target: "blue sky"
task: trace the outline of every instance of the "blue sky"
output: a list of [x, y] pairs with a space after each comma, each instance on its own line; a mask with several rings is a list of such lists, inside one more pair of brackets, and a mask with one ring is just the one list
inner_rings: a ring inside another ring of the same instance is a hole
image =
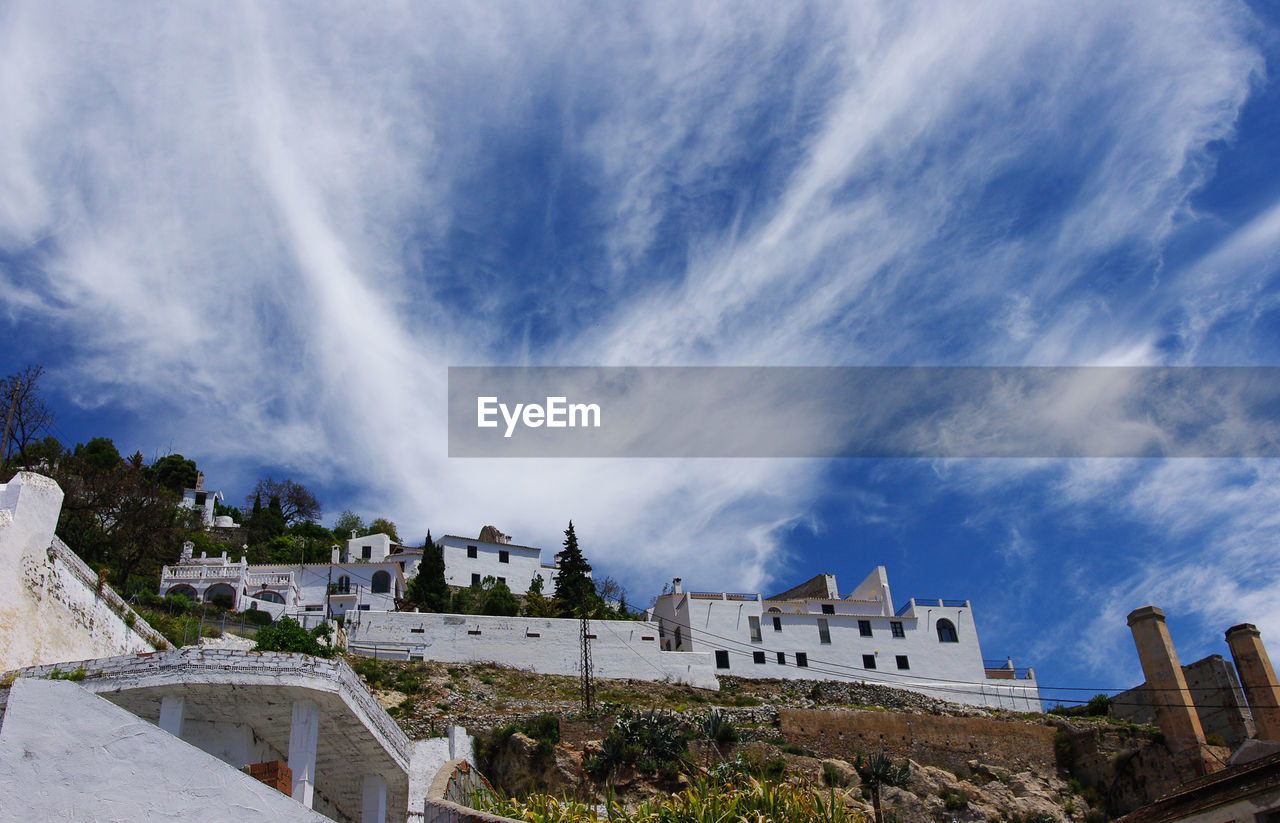
[[1044, 686], [1121, 687], [1139, 679], [1123, 616], [1148, 602], [1164, 608], [1184, 660], [1223, 650], [1221, 631], [1247, 620], [1280, 643], [1280, 471], [1271, 460], [451, 460], [446, 457], [445, 394], [448, 365], [1276, 365], [1280, 359], [1280, 13], [1267, 2], [657, 3], [604, 10], [596, 4], [170, 4], [105, 6], [7, 1], [0, 13], [0, 368], [42, 363], [62, 440], [110, 435], [123, 451], [195, 457], [213, 485], [240, 499], [261, 474], [290, 475], [321, 493], [328, 521], [345, 507], [395, 520], [407, 535], [475, 532], [490, 522], [525, 543], [554, 547], [571, 516], [590, 559], [644, 601], [674, 574], [695, 588], [770, 592], [824, 570], [853, 587], [874, 564], [886, 565], [895, 594], [971, 598], [986, 654], [1035, 666]]

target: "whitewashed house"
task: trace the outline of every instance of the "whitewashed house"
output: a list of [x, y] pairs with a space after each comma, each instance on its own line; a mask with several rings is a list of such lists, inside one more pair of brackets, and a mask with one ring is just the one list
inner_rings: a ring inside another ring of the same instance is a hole
[[878, 567], [851, 592], [840, 596], [834, 575], [822, 574], [797, 587], [767, 598], [755, 593], [684, 591], [680, 578], [673, 581], [673, 593], [661, 595], [647, 616], [658, 625], [659, 642], [664, 651], [711, 652], [716, 672], [740, 677], [855, 680], [912, 690], [952, 701], [1039, 712], [1038, 688], [1031, 669], [1014, 669], [1009, 661], [984, 662], [969, 600], [911, 599], [895, 611], [884, 567]]
[[449, 534], [439, 540], [443, 550], [446, 583], [452, 586], [463, 587], [480, 584], [487, 575], [505, 583], [514, 594], [521, 595], [526, 594], [535, 576], [542, 578], [542, 595], [549, 597], [554, 594], [556, 565], [546, 565], [541, 562], [541, 549], [513, 544], [509, 537], [491, 526], [485, 526], [479, 538], [467, 538]]

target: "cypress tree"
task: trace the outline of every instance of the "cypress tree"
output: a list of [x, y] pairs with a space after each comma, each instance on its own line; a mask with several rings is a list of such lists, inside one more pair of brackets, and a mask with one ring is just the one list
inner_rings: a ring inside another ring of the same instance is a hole
[[435, 612], [446, 612], [450, 607], [450, 591], [445, 579], [445, 568], [442, 547], [434, 543], [429, 532], [423, 547], [423, 556], [416, 575], [408, 587], [407, 596], [409, 600], [423, 610]]
[[558, 614], [567, 617], [578, 616], [584, 607], [589, 613], [592, 608], [591, 600], [594, 595], [594, 587], [590, 577], [591, 567], [584, 557], [579, 547], [572, 521], [566, 530], [564, 544], [558, 560], [558, 569], [555, 576], [556, 588], [553, 599]]

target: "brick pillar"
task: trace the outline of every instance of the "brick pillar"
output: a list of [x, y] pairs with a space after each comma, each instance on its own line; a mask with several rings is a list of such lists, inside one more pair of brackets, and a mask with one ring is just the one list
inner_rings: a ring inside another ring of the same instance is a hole
[[1220, 764], [1206, 758], [1204, 733], [1167, 629], [1163, 612], [1155, 606], [1145, 606], [1130, 613], [1127, 621], [1132, 633], [1150, 697], [1156, 709], [1157, 721], [1169, 747], [1180, 764], [1185, 763], [1193, 774], [1200, 775], [1220, 768]]
[[1253, 624], [1239, 624], [1227, 630], [1226, 637], [1254, 722], [1257, 740], [1280, 741], [1280, 684], [1261, 640], [1259, 630]]

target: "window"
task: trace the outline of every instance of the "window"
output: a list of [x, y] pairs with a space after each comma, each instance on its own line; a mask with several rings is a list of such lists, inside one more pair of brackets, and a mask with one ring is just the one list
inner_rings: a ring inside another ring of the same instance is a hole
[[410, 631], [412, 633], [424, 633], [426, 629], [422, 628], [411, 628]]
[[936, 628], [939, 641], [944, 643], [953, 642], [959, 642], [954, 624], [949, 620], [944, 618], [937, 621]]
[[807, 653], [801, 652], [797, 652], [795, 655], [795, 663], [797, 667], [807, 667]]
[[822, 604], [821, 610], [823, 614], [828, 615], [833, 615], [835, 612], [833, 604]]
[[892, 638], [904, 638], [905, 636], [903, 625], [901, 621], [891, 621], [890, 625], [891, 629]]
[[902, 670], [909, 670], [909, 663], [907, 655], [896, 655], [896, 661], [897, 669]]
[[388, 593], [390, 590], [390, 574], [384, 570], [379, 570], [372, 575], [371, 586], [372, 593]]
[[876, 659], [874, 654], [862, 654], [862, 660], [864, 669], [876, 669]]
[[749, 616], [748, 619], [749, 622], [750, 636], [752, 642], [762, 642], [761, 627], [759, 617], [753, 616]]
[[859, 632], [861, 637], [872, 637], [872, 628], [869, 620], [859, 620], [858, 623]]
[[350, 593], [350, 578], [347, 576], [340, 576], [336, 585], [336, 592], [339, 594], [346, 594]]
[[777, 664], [785, 666], [786, 664], [786, 657], [785, 653], [780, 651], [781, 652], [777, 652]]
[[828, 620], [820, 618], [817, 621], [820, 639], [820, 643], [825, 644], [830, 644], [831, 642]]
[[499, 550], [499, 563], [509, 563], [509, 550]]
[[467, 557], [470, 559], [476, 559], [478, 556], [478, 547], [470, 544], [467, 548]]
[[481, 577], [479, 573], [471, 573], [471, 586], [479, 586], [481, 582]]
[[730, 668], [729, 657], [728, 651], [720, 650], [715, 650], [715, 661], [717, 669], [726, 669]]
[[361, 555], [363, 559], [367, 560], [371, 559], [372, 555], [372, 546], [361, 546]]
[[764, 664], [766, 660], [765, 652], [761, 651], [753, 652], [753, 662], [756, 664]]
[[310, 612], [317, 612], [321, 611], [323, 607], [320, 605], [305, 605], [305, 611]]
[[371, 604], [358, 604], [358, 610], [366, 611], [371, 610]]
[[507, 581], [505, 577], [497, 577], [497, 582], [506, 585]]
[[774, 632], [778, 632], [782, 631], [782, 623], [780, 617], [774, 616], [772, 620]]
[[198, 507], [204, 507], [206, 504], [207, 496], [207, 492], [197, 492], [195, 496], [195, 505]]

